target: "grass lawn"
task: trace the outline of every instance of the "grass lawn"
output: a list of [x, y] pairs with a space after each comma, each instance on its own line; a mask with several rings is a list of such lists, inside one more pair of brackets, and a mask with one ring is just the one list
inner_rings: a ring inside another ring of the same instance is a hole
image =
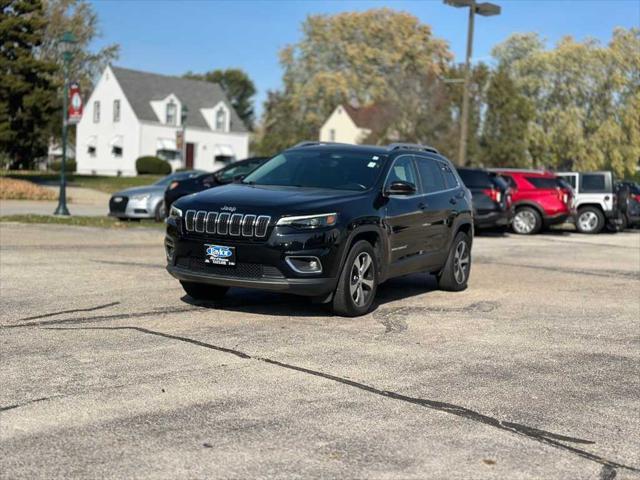
[[0, 222], [14, 222], [25, 223], [48, 224], [55, 224], [77, 226], [85, 226], [107, 228], [154, 228], [161, 229], [165, 227], [164, 222], [156, 222], [152, 220], [130, 221], [123, 222], [112, 217], [69, 216], [69, 217], [27, 214], [29, 215], [14, 215], [0, 216]]
[[[112, 193], [126, 188], [142, 186], [152, 184], [164, 176], [162, 175], [141, 175], [134, 177], [117, 177], [67, 174], [67, 184], [71, 186], [89, 188], [95, 189], [107, 193]], [[26, 171], [0, 171], [0, 176], [30, 181], [36, 183], [49, 183], [58, 182], [60, 175], [54, 172]]]

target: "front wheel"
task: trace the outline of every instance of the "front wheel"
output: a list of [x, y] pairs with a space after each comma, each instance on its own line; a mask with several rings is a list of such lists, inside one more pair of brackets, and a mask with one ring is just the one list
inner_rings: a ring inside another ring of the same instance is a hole
[[154, 218], [156, 222], [162, 222], [166, 216], [166, 212], [164, 200], [160, 201], [156, 207], [154, 214]]
[[375, 251], [369, 242], [363, 240], [357, 242], [351, 249], [343, 267], [332, 302], [332, 309], [335, 314], [347, 317], [353, 317], [363, 315], [370, 311], [375, 297], [378, 281], [378, 271]]
[[458, 232], [453, 242], [444, 267], [437, 277], [438, 281], [438, 286], [441, 290], [452, 291], [460, 291], [466, 289], [470, 273], [471, 263], [471, 244], [469, 236], [463, 232]]

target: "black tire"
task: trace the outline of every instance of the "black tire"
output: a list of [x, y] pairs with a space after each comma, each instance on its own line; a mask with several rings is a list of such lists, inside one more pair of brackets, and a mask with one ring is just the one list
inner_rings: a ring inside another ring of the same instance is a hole
[[[341, 316], [352, 317], [364, 315], [370, 311], [376, 294], [378, 282], [378, 264], [375, 252], [371, 244], [362, 239], [353, 245], [344, 263], [333, 298], [331, 308], [334, 313]], [[362, 266], [365, 261], [367, 256], [370, 262], [364, 265], [364, 270], [357, 267]]]
[[591, 207], [590, 206], [579, 209], [575, 222], [577, 231], [584, 234], [595, 234], [600, 233], [605, 226], [605, 219], [604, 215], [600, 209], [596, 207]]
[[463, 232], [458, 232], [453, 240], [445, 265], [437, 277], [439, 289], [447, 291], [461, 291], [467, 288], [471, 265], [471, 244], [469, 236]]
[[164, 206], [164, 200], [161, 200], [156, 207], [154, 214], [154, 218], [156, 222], [162, 222], [164, 219], [166, 215], [165, 214], [166, 212]]
[[534, 207], [523, 206], [517, 208], [517, 209], [511, 224], [514, 233], [524, 235], [532, 235], [537, 233], [542, 229], [543, 223], [541, 215]]
[[626, 213], [624, 213], [620, 215], [621, 221], [622, 222], [619, 228], [620, 228], [619, 231], [624, 231], [629, 228], [629, 222], [630, 224], [628, 217]]
[[211, 300], [222, 299], [228, 290], [228, 287], [210, 285], [192, 282], [180, 281], [181, 284], [186, 294], [196, 300]]

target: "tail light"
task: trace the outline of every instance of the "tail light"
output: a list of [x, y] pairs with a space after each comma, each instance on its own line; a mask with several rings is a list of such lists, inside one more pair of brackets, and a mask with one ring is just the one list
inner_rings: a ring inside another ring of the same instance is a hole
[[631, 197], [636, 200], [634, 201], [640, 202], [640, 194], [632, 194]]
[[500, 191], [495, 189], [496, 188], [492, 188], [490, 189], [485, 189], [484, 188], [483, 193], [487, 196], [493, 201], [499, 203], [501, 199], [501, 193]]
[[171, 183], [169, 187], [169, 190], [173, 190], [175, 188], [179, 185], [179, 182], [175, 181]]

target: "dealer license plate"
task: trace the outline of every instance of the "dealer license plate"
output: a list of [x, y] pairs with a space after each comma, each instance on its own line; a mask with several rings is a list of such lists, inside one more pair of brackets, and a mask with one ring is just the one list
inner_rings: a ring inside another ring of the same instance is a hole
[[205, 264], [227, 266], [236, 266], [236, 258], [235, 247], [231, 247], [211, 244], [204, 244], [205, 248]]

